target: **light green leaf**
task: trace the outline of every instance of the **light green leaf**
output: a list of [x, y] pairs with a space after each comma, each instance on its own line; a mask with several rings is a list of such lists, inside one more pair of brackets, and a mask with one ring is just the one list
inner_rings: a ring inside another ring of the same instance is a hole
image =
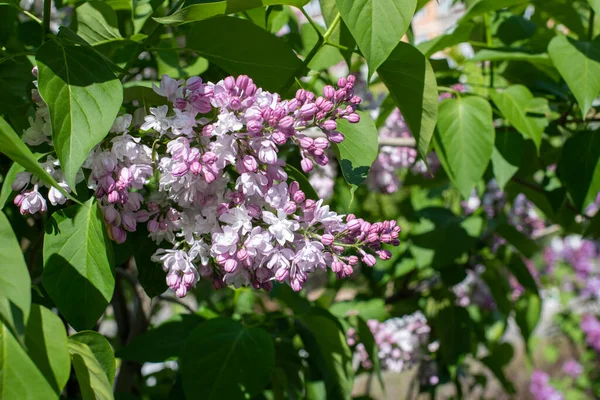
[[580, 107], [583, 119], [590, 109], [600, 90], [600, 44], [593, 42], [587, 42], [579, 41], [563, 36], [558, 36], [552, 39], [548, 47], [548, 52], [553, 62], [563, 78], [573, 93]]
[[596, 197], [600, 191], [600, 134], [596, 132], [585, 131], [578, 132], [565, 142], [562, 152], [562, 157], [558, 166], [558, 173], [561, 180], [574, 202], [577, 209], [583, 212], [588, 205], [595, 201]]
[[505, 131], [496, 131], [495, 146], [493, 150], [491, 159], [495, 180], [502, 190], [515, 174], [521, 165], [524, 153], [524, 141], [523, 137], [515, 132]]
[[539, 321], [541, 314], [542, 305], [540, 297], [536, 294], [529, 291], [526, 291], [517, 301], [515, 305], [516, 314], [515, 315], [515, 319], [528, 348], [530, 344], [529, 340]]
[[526, 4], [530, 2], [529, 0], [479, 0], [471, 3], [471, 5], [467, 10], [465, 14], [462, 18], [461, 21], [469, 20], [477, 16], [493, 11], [495, 11], [514, 6]]
[[187, 398], [200, 398], [208, 400], [224, 399], [237, 400], [245, 399], [247, 395], [251, 397], [256, 395], [262, 391], [268, 383], [275, 364], [275, 351], [273, 341], [267, 332], [259, 328], [248, 328], [236, 321], [228, 319], [219, 318], [206, 321], [193, 330], [185, 342], [184, 348], [180, 358], [180, 363], [184, 389]]
[[28, 269], [24, 259], [23, 254], [9, 222], [4, 213], [0, 211], [0, 253], [2, 256], [2, 262], [0, 262], [0, 320], [3, 320], [14, 333], [18, 335], [22, 334], [29, 316], [31, 304], [31, 281]]
[[48, 40], [38, 51], [36, 57], [39, 70], [39, 91], [48, 106], [51, 119], [53, 143], [67, 182], [74, 190], [77, 172], [87, 157], [90, 150], [107, 135], [122, 104], [123, 92], [122, 86], [102, 57], [86, 46], [62, 43], [56, 40]]
[[467, 97], [463, 98], [444, 100], [440, 105], [438, 128], [435, 137], [435, 143], [438, 155], [445, 170], [464, 198], [468, 198], [473, 189], [484, 173], [491, 158], [495, 139], [495, 130], [493, 124], [491, 107], [487, 101], [479, 97]]
[[438, 116], [438, 95], [436, 78], [433, 70], [427, 58], [411, 45], [401, 42], [392, 53], [389, 58], [378, 70], [379, 75], [387, 87], [401, 112], [412, 134], [417, 142], [417, 148], [421, 157], [425, 160], [433, 134]]
[[0, 322], [0, 399], [6, 399], [33, 400], [58, 399], [58, 395], [53, 390], [34, 363], [29, 357], [23, 348], [11, 333], [7, 326]]
[[310, 0], [227, 0], [227, 8], [226, 13], [228, 14], [235, 13], [255, 8], [264, 7], [272, 5], [287, 5], [294, 6], [298, 8], [302, 7], [310, 2]]
[[[188, 33], [187, 44], [199, 54], [232, 75], [247, 74], [253, 79], [256, 85], [272, 91], [280, 91], [288, 89], [284, 87], [302, 70], [302, 63], [289, 45], [278, 38], [246, 20], [230, 17], [220, 17], [194, 23]], [[219, 40], [213, 40], [217, 36]]]
[[112, 298], [114, 287], [112, 244], [105, 229], [102, 213], [93, 197], [81, 206], [72, 206], [54, 213], [50, 219], [44, 239], [43, 253], [44, 257], [43, 284], [52, 299], [60, 311], [74, 328], [79, 330], [93, 327]]
[[114, 381], [116, 370], [116, 365], [114, 353], [111, 346], [105, 337], [97, 332], [93, 331], [81, 331], [69, 337], [69, 340], [78, 342], [88, 346], [98, 363], [102, 368], [106, 375], [111, 385], [115, 382]]
[[[539, 99], [534, 102], [534, 97], [531, 93], [528, 88], [522, 85], [513, 85], [500, 92], [495, 90], [490, 92], [490, 96], [500, 111], [511, 125], [527, 138], [532, 139], [539, 151], [542, 139], [542, 135], [549, 122], [545, 115], [533, 114], [533, 109], [538, 106]], [[547, 110], [547, 100], [542, 99], [545, 102]]]
[[80, 387], [83, 400], [110, 400], [114, 399], [112, 387], [105, 372], [95, 356], [89, 346], [74, 340], [69, 340], [68, 344], [73, 366], [75, 370], [76, 376]]
[[456, 45], [469, 41], [471, 33], [476, 25], [471, 22], [464, 22], [459, 24], [458, 24], [452, 33], [445, 34], [417, 45], [418, 50], [422, 52], [426, 57], [430, 57], [437, 52]]
[[38, 162], [36, 157], [6, 121], [0, 116], [0, 147], [3, 153], [15, 162], [21, 165], [28, 171], [34, 174], [41, 180], [56, 188], [68, 198], [74, 200], [72, 196], [63, 189], [55, 180]]
[[218, 2], [194, 4], [184, 7], [171, 15], [153, 19], [159, 23], [167, 25], [179, 25], [203, 20], [215, 16], [225, 14], [227, 6], [227, 1], [220, 1]]
[[93, 45], [109, 41], [122, 39], [118, 27], [118, 22], [116, 13], [105, 1], [90, 1], [84, 3], [75, 9], [75, 14], [72, 27], [72, 30], [89, 44]]
[[63, 323], [59, 317], [47, 308], [34, 304], [32, 306], [25, 334], [25, 342], [29, 355], [50, 385], [58, 397], [69, 379], [71, 366], [68, 348], [67, 332]]
[[416, 8], [417, 0], [336, 0], [337, 7], [345, 23], [355, 39], [358, 46], [366, 60], [369, 67], [369, 78], [383, 64], [398, 45], [408, 29]]
[[360, 116], [360, 122], [353, 124], [344, 119], [338, 119], [338, 131], [345, 135], [344, 141], [334, 146], [336, 154], [345, 179], [350, 186], [355, 189], [366, 179], [371, 166], [376, 159], [378, 154], [378, 133], [374, 123], [368, 112], [360, 111], [356, 111]]
[[354, 372], [352, 368], [352, 353], [346, 341], [345, 333], [336, 318], [323, 310], [312, 309], [310, 313], [296, 320], [297, 330], [312, 361], [311, 366], [319, 372], [325, 381], [327, 398], [334, 399], [350, 399], [354, 380]]
[[588, 0], [588, 2], [590, 6], [595, 12], [596, 14], [600, 14], [600, 0]]

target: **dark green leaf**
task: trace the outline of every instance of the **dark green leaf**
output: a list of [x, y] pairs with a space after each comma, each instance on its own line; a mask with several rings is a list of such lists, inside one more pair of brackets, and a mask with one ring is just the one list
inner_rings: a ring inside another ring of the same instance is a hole
[[425, 159], [428, 152], [438, 116], [438, 97], [437, 84], [434, 72], [427, 58], [411, 45], [401, 42], [391, 54], [388, 59], [378, 70], [379, 75], [389, 90], [417, 142], [417, 146], [420, 156]]
[[471, 340], [473, 333], [472, 321], [466, 309], [453, 305], [440, 310], [433, 322], [433, 326], [437, 333], [439, 338], [440, 346], [439, 350], [442, 361], [449, 365], [453, 365], [457, 363], [461, 357], [467, 354], [471, 351]]
[[515, 305], [516, 313], [515, 318], [525, 342], [529, 344], [529, 340], [540, 318], [542, 305], [540, 297], [536, 294], [526, 291], [517, 301]]
[[233, 320], [217, 318], [207, 321], [201, 324], [191, 332], [186, 341], [180, 359], [184, 391], [188, 398], [200, 398], [208, 400], [219, 399], [244, 400], [247, 395], [251, 397], [256, 395], [262, 391], [268, 383], [275, 364], [275, 353], [273, 341], [267, 332], [259, 328], [248, 328]]
[[526, 289], [537, 296], [538, 294], [538, 287], [536, 282], [531, 272], [528, 267], [519, 255], [513, 255], [507, 265], [512, 274], [513, 274], [519, 283]]
[[74, 328], [79, 330], [93, 327], [112, 298], [114, 287], [112, 243], [106, 233], [102, 213], [93, 197], [81, 206], [72, 206], [54, 213], [50, 219], [44, 239], [44, 260], [43, 285], [60, 311]]
[[0, 321], [0, 399], [36, 400], [47, 399], [58, 399], [58, 395], [53, 390], [34, 363], [29, 357], [23, 348], [4, 324]]
[[[301, 72], [302, 62], [298, 59], [289, 45], [249, 21], [230, 17], [220, 17], [194, 23], [188, 35], [187, 45], [231, 75], [248, 74], [257, 85], [271, 91], [280, 91], [289, 89], [284, 86], [292, 80], [296, 74]], [[220, 40], [213, 40], [216, 36]]]
[[581, 115], [585, 118], [600, 90], [600, 45], [596, 42], [587, 42], [579, 41], [563, 36], [556, 36], [550, 43], [548, 47], [548, 52], [554, 64], [564, 79], [576, 98], [581, 110]]
[[488, 13], [488, 12], [500, 10], [504, 8], [511, 7], [517, 5], [522, 5], [530, 2], [527, 0], [478, 0], [469, 4], [471, 4], [462, 18], [462, 20], [468, 20], [480, 15]]
[[48, 106], [51, 119], [54, 147], [64, 173], [66, 182], [74, 190], [78, 171], [88, 155], [89, 151], [107, 135], [122, 104], [123, 94], [122, 85], [114, 75], [110, 67], [99, 54], [86, 46], [66, 44], [55, 40], [48, 40], [38, 51], [36, 57], [39, 70], [39, 91]]
[[297, 181], [299, 184], [301, 189], [305, 194], [308, 199], [318, 200], [319, 198], [318, 194], [312, 186], [307, 177], [300, 171], [294, 167], [288, 164], [283, 168], [288, 175], [288, 181]]
[[345, 140], [335, 146], [336, 153], [344, 177], [349, 185], [354, 188], [358, 187], [366, 178], [371, 166], [376, 159], [378, 154], [378, 133], [374, 123], [368, 112], [356, 111], [360, 116], [360, 122], [353, 124], [344, 119], [338, 120], [338, 131], [345, 135]]
[[84, 331], [76, 333], [69, 338], [70, 341], [74, 341], [88, 346], [98, 363], [102, 368], [106, 375], [111, 385], [114, 383], [116, 368], [115, 356], [111, 346], [105, 337], [97, 332], [91, 331]]
[[499, 187], [503, 189], [518, 170], [521, 165], [524, 153], [524, 142], [523, 137], [515, 132], [507, 131], [496, 131], [495, 146], [493, 150], [491, 159], [494, 175]]
[[440, 105], [440, 110], [438, 122], [438, 130], [435, 136], [435, 142], [438, 155], [445, 170], [464, 198], [468, 198], [476, 184], [482, 177], [491, 158], [495, 139], [495, 131], [492, 118], [492, 109], [487, 101], [479, 97], [467, 97], [463, 98], [444, 100]]
[[540, 251], [540, 249], [536, 242], [532, 240], [521, 232], [519, 231], [513, 226], [507, 223], [502, 223], [495, 229], [496, 233], [503, 237], [507, 242], [513, 246], [522, 254], [526, 257], [530, 258], [534, 255]]
[[227, 13], [229, 14], [247, 10], [255, 8], [264, 7], [272, 5], [289, 5], [294, 6], [300, 8], [307, 4], [311, 0], [227, 0]]
[[596, 132], [585, 131], [578, 132], [566, 141], [563, 148], [562, 155], [558, 168], [558, 173], [561, 180], [574, 202], [577, 209], [583, 212], [588, 205], [596, 200], [597, 195], [600, 191], [600, 134]]
[[382, 65], [398, 45], [408, 29], [416, 8], [417, 0], [336, 0], [337, 7], [345, 23], [355, 39], [358, 46], [366, 60], [369, 67], [369, 77]]
[[69, 378], [71, 366], [68, 348], [67, 332], [61, 319], [47, 308], [34, 304], [32, 306], [25, 334], [25, 342], [29, 355], [38, 368], [52, 387], [57, 396], [60, 395]]
[[134, 338], [128, 345], [117, 352], [117, 357], [126, 360], [131, 360], [139, 362], [161, 362], [173, 357], [177, 357], [183, 353], [184, 344], [186, 339], [191, 333], [203, 320], [195, 315], [179, 314], [174, 319], [166, 322]]

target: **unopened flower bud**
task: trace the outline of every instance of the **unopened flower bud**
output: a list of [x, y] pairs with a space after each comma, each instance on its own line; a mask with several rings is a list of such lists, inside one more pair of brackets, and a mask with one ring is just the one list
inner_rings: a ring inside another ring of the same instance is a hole
[[328, 246], [332, 245], [335, 239], [333, 235], [328, 233], [327, 233], [323, 235], [322, 234], [321, 241], [324, 245]]

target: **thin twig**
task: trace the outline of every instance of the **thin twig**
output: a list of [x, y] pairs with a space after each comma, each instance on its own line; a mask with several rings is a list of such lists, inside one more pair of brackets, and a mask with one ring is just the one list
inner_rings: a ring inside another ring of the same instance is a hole
[[[379, 146], [407, 147], [411, 147], [416, 148], [416, 140], [413, 138], [379, 138]], [[313, 138], [326, 137], [326, 135], [320, 132], [313, 131], [311, 132], [305, 132], [306, 136]]]
[[196, 311], [193, 308], [187, 304], [176, 298], [175, 298], [168, 296], [162, 295], [156, 296], [159, 300], [168, 302], [180, 305], [182, 306], [192, 314], [195, 314]]

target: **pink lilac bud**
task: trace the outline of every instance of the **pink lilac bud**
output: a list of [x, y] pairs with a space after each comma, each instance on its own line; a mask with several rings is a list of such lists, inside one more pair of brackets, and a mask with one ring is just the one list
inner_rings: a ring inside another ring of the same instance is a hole
[[279, 126], [282, 128], [286, 129], [291, 128], [294, 124], [294, 118], [291, 116], [286, 116], [279, 121]]
[[260, 216], [261, 214], [261, 210], [259, 206], [255, 204], [250, 204], [246, 206], [246, 209], [248, 213], [251, 217], [256, 218]]
[[248, 172], [256, 172], [258, 168], [258, 164], [256, 160], [253, 156], [247, 155], [243, 157], [243, 164], [245, 168]]
[[338, 87], [341, 88], [345, 88], [347, 84], [347, 79], [344, 77], [342, 77], [338, 79]]
[[298, 101], [302, 102], [306, 101], [307, 97], [307, 92], [303, 89], [298, 89], [295, 97]]
[[153, 219], [149, 221], [147, 225], [147, 228], [149, 232], [154, 233], [158, 231], [159, 229], [159, 225], [157, 219]]
[[307, 150], [314, 146], [314, 141], [312, 138], [305, 136], [299, 140], [299, 146], [302, 148]]
[[335, 131], [333, 130], [337, 129], [337, 125], [336, 121], [332, 120], [326, 120], [322, 125], [323, 129], [330, 131]]
[[360, 121], [360, 117], [359, 114], [355, 113], [351, 113], [353, 114], [348, 115], [346, 119], [351, 123], [357, 123]]
[[224, 267], [225, 272], [230, 273], [234, 272], [236, 269], [238, 265], [238, 263], [236, 260], [232, 259], [229, 259], [225, 262]]
[[335, 89], [330, 85], [328, 85], [323, 88], [323, 94], [326, 98], [331, 99], [333, 98], [335, 94]]
[[335, 273], [339, 273], [343, 271], [344, 267], [344, 263], [343, 263], [339, 261], [334, 261], [331, 266], [332, 271]]
[[287, 142], [287, 138], [285, 134], [284, 133], [279, 131], [275, 131], [272, 135], [271, 138], [275, 144], [280, 145], [280, 146], [286, 143]]
[[122, 229], [118, 227], [112, 225], [111, 230], [113, 240], [119, 244], [120, 244], [124, 243], [127, 237], [127, 236], [126, 232]]
[[332, 131], [327, 134], [329, 140], [335, 143], [339, 143], [343, 142], [345, 138], [343, 134], [337, 131]]
[[302, 170], [306, 173], [310, 172], [313, 168], [313, 164], [311, 160], [307, 158], [303, 158], [301, 162], [301, 166]]
[[323, 235], [322, 234], [321, 241], [324, 245], [328, 246], [332, 245], [335, 239], [333, 235], [328, 233]]
[[190, 167], [190, 171], [195, 175], [198, 175], [202, 173], [202, 165], [199, 163], [201, 162], [195, 161], [197, 162], [193, 162]]
[[[103, 208], [104, 219], [106, 223], [111, 224], [119, 218], [119, 213], [113, 206], [110, 206]], [[115, 224], [119, 226], [119, 223]]]
[[359, 261], [358, 257], [356, 256], [349, 256], [348, 259], [348, 263], [353, 266], [357, 265]]
[[365, 254], [362, 259], [363, 262], [370, 267], [372, 267], [376, 264], [376, 260], [374, 256], [370, 254]]
[[392, 254], [390, 251], [386, 250], [379, 250], [375, 252], [377, 253], [377, 254], [381, 260], [387, 260], [391, 258]]
[[200, 89], [202, 85], [202, 78], [198, 77], [192, 77], [188, 79], [187, 78], [186, 85], [187, 89], [193, 91]]
[[296, 203], [292, 202], [288, 202], [284, 205], [283, 210], [286, 214], [290, 215], [295, 213], [297, 209], [297, 207]]
[[245, 90], [247, 87], [250, 81], [249, 77], [245, 75], [239, 75], [236, 80], [236, 84], [241, 90]]
[[292, 197], [295, 202], [299, 204], [303, 203], [305, 201], [306, 197], [303, 191], [299, 190], [297, 190], [293, 195]]

